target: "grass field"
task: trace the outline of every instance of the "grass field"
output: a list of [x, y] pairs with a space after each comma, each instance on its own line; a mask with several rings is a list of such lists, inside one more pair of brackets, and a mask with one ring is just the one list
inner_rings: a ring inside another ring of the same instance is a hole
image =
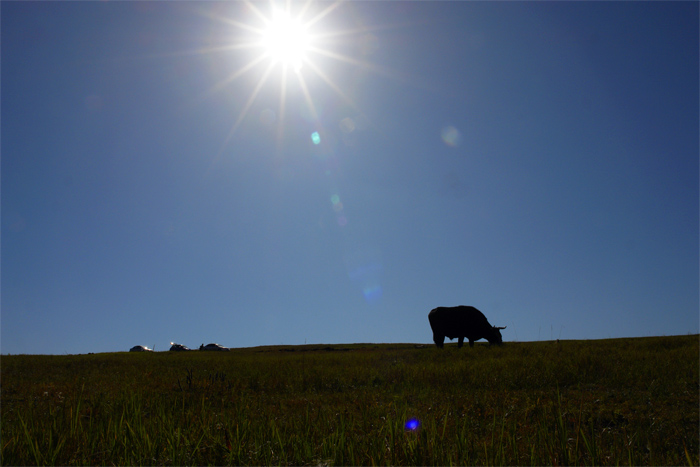
[[1, 356], [1, 465], [59, 464], [166, 465], [206, 464], [225, 465], [468, 465], [472, 464], [539, 465], [589, 464], [594, 465], [699, 465], [699, 336], [690, 336], [562, 342], [508, 343], [501, 347], [447, 345], [444, 350], [407, 344], [265, 347], [219, 352], [118, 353], [69, 356]]

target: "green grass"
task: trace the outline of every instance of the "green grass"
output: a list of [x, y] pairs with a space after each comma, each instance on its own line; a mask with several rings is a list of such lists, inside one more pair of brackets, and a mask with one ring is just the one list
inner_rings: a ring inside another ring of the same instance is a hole
[[[529, 465], [699, 465], [699, 337], [691, 336], [585, 341], [511, 343], [493, 348], [483, 345], [458, 350], [453, 344], [441, 351], [432, 346], [396, 345], [359, 345], [268, 347], [234, 350], [228, 353], [204, 352], [121, 353], [71, 356], [1, 356], [1, 465], [57, 464], [62, 465], [206, 465], [468, 465], [472, 464]], [[414, 431], [404, 429], [406, 420], [419, 419], [422, 426]]]

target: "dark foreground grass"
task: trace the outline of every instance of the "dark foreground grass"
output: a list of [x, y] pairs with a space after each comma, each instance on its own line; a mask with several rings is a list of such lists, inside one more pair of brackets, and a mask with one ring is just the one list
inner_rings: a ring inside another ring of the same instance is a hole
[[[1, 362], [1, 465], [59, 464], [166, 465], [206, 464], [261, 465], [467, 465], [471, 464], [544, 465], [584, 464], [672, 465], [699, 464], [699, 338], [690, 336], [588, 341], [509, 343], [497, 349], [482, 345], [458, 350], [452, 345], [441, 351], [431, 346], [397, 345], [363, 345], [272, 347], [235, 350], [229, 353], [208, 352], [137, 354], [122, 353], [73, 356], [3, 356]], [[415, 418], [421, 425], [409, 431], [405, 423]]]

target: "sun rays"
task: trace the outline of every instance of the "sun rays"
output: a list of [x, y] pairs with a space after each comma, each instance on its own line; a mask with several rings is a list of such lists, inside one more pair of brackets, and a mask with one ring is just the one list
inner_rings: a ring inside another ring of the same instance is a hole
[[358, 57], [333, 50], [333, 45], [346, 38], [349, 44], [368, 31], [361, 29], [330, 30], [328, 18], [332, 12], [336, 12], [343, 2], [339, 1], [329, 4], [307, 1], [296, 10], [290, 1], [280, 7], [270, 4], [269, 12], [261, 10], [258, 4], [245, 1], [247, 13], [235, 19], [221, 15], [206, 14], [207, 16], [232, 27], [232, 38], [228, 43], [200, 52], [205, 54], [209, 52], [231, 54], [234, 59], [241, 60], [243, 50], [251, 56], [234, 70], [214, 84], [208, 91], [208, 95], [214, 94], [234, 85], [234, 81], [244, 76], [256, 76], [253, 86], [243, 91], [247, 96], [221, 148], [221, 153], [225, 150], [231, 139], [248, 116], [257, 99], [270, 88], [280, 95], [276, 111], [277, 141], [282, 141], [285, 130], [285, 116], [289, 89], [293, 86], [300, 92], [313, 119], [318, 118], [313, 99], [314, 91], [309, 84], [308, 78], [318, 78], [352, 108], [361, 114], [352, 98], [333, 77], [332, 71], [324, 68], [322, 62], [332, 62], [365, 69], [382, 75], [389, 72]]

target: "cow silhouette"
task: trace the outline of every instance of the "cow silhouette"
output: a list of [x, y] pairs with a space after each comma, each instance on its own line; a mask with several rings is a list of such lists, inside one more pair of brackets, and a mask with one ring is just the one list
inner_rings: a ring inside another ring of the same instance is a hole
[[500, 330], [507, 327], [497, 327], [491, 325], [481, 311], [471, 306], [457, 306], [455, 307], [438, 307], [430, 311], [428, 316], [433, 334], [433, 340], [438, 348], [443, 348], [444, 340], [447, 336], [450, 340], [458, 337], [458, 348], [462, 347], [465, 338], [468, 339], [470, 347], [473, 347], [475, 340], [484, 339], [488, 340], [491, 345], [496, 344], [502, 344], [502, 338]]

